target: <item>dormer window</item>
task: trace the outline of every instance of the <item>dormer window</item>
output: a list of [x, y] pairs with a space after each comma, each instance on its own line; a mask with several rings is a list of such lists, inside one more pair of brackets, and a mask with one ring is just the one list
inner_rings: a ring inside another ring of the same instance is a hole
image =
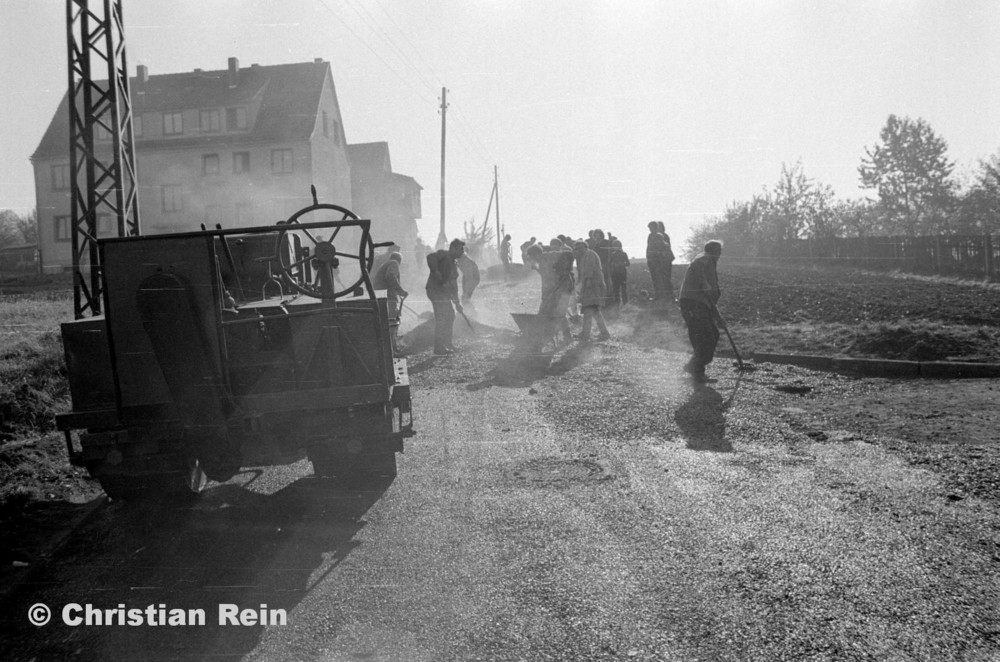
[[226, 127], [227, 131], [242, 131], [247, 129], [247, 119], [246, 108], [240, 107], [234, 108], [226, 108]]
[[202, 110], [200, 113], [200, 130], [204, 133], [213, 133], [221, 131], [221, 122], [220, 111], [217, 109], [212, 109], [208, 110]]

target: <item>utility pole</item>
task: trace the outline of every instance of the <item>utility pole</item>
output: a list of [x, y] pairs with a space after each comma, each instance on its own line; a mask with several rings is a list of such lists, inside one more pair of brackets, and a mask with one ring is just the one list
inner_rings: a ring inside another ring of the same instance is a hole
[[494, 169], [494, 186], [493, 188], [496, 199], [496, 223], [497, 233], [496, 238], [498, 249], [502, 240], [500, 220], [500, 203], [499, 196], [497, 167], [495, 164]]
[[[126, 60], [121, 0], [67, 0], [68, 80], [68, 99], [70, 126], [71, 243], [74, 279], [74, 310], [76, 319], [101, 314], [102, 302], [99, 256], [96, 239], [98, 234], [97, 219], [105, 215], [117, 220], [117, 236], [139, 235], [140, 231], [131, 101]], [[111, 137], [111, 150], [95, 148], [95, 135], [100, 128]]]
[[447, 243], [447, 238], [445, 230], [445, 156], [446, 134], [446, 110], [448, 106], [446, 99], [447, 88], [442, 87], [440, 112], [441, 116], [441, 183], [440, 206], [440, 233], [437, 242], [437, 248], [445, 248]]

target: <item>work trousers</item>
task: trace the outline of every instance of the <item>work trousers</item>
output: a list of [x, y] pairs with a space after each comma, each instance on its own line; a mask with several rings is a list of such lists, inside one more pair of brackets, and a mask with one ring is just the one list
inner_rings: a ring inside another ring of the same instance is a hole
[[665, 301], [673, 301], [674, 297], [672, 285], [672, 262], [657, 259], [648, 263], [648, 267], [654, 290], [654, 299]]
[[587, 306], [582, 306], [583, 318], [582, 325], [581, 338], [587, 341], [590, 337], [591, 329], [593, 321], [596, 321], [599, 330], [602, 336], [608, 336], [609, 332], [607, 327], [606, 322], [599, 305], [589, 305]]
[[612, 273], [610, 277], [611, 283], [611, 302], [614, 304], [628, 304], [627, 281], [627, 273]]
[[693, 355], [689, 363], [691, 374], [704, 374], [705, 368], [713, 359], [715, 350], [720, 336], [713, 312], [706, 303], [690, 299], [681, 299], [679, 304], [682, 316], [687, 326], [689, 338], [693, 349]]
[[435, 324], [434, 345], [434, 351], [439, 354], [444, 350], [453, 348], [453, 327], [456, 316], [455, 309], [451, 300], [447, 295], [434, 292], [428, 290], [427, 294], [432, 304]]
[[571, 332], [567, 316], [572, 293], [565, 290], [554, 290], [543, 294], [538, 313], [541, 316], [549, 317], [557, 320], [556, 323], [557, 329], [562, 332], [568, 342], [571, 338]]

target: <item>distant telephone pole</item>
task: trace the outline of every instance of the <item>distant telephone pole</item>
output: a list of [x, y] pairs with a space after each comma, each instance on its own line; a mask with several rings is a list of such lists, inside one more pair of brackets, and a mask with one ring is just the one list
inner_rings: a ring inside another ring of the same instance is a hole
[[495, 164], [494, 169], [494, 191], [496, 198], [496, 221], [497, 233], [496, 238], [498, 249], [502, 240], [500, 220], [500, 203], [499, 196], [497, 167]]
[[446, 110], [448, 106], [446, 99], [447, 88], [442, 87], [440, 112], [441, 116], [441, 182], [440, 205], [440, 233], [437, 242], [438, 248], [444, 248], [448, 242], [445, 230], [445, 156], [446, 134]]

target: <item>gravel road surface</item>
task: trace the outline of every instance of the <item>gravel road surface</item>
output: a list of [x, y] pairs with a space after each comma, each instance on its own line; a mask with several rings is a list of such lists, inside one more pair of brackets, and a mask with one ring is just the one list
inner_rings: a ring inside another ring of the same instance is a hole
[[[190, 504], [147, 506], [115, 502], [101, 508], [4, 604], [4, 660], [862, 660], [1000, 660], [1000, 520], [994, 493], [960, 492], [938, 468], [915, 461], [898, 429], [857, 415], [864, 404], [897, 387], [891, 382], [852, 379], [780, 365], [740, 374], [727, 360], [715, 363], [716, 383], [696, 387], [681, 372], [685, 347], [644, 347], [619, 340], [563, 348], [549, 360], [521, 359], [507, 311], [531, 309], [531, 282], [519, 288], [488, 284], [475, 311], [476, 335], [463, 334], [461, 352], [450, 358], [433, 358], [426, 350], [427, 330], [416, 316], [407, 324], [416, 427], [392, 484], [355, 492], [313, 476], [308, 462], [245, 472]], [[60, 611], [71, 602], [100, 608], [204, 609], [208, 623], [198, 626], [65, 626]], [[219, 605], [285, 610], [287, 624], [219, 625]], [[41, 628], [28, 623], [30, 606], [48, 604], [54, 620]], [[996, 427], [981, 423], [979, 446], [992, 459]], [[941, 395], [941, 411], [955, 411]]]

